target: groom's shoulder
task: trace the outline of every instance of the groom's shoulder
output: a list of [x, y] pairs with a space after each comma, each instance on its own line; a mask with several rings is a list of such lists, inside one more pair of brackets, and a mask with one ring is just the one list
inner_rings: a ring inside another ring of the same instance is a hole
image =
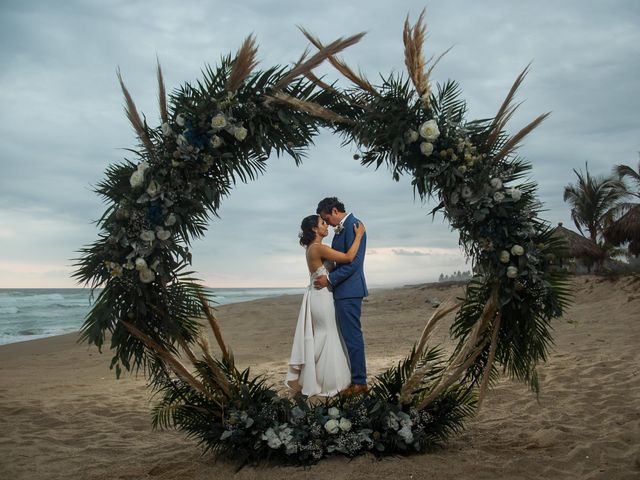
[[358, 223], [362, 221], [352, 213], [351, 213], [349, 217], [349, 221], [352, 223]]

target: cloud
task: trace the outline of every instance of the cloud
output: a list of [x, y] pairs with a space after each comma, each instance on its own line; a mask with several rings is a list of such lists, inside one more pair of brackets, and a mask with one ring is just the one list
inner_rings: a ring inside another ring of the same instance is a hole
[[[245, 36], [253, 32], [259, 42], [259, 68], [296, 61], [307, 44], [295, 25], [303, 25], [326, 42], [365, 30], [367, 37], [342, 55], [350, 65], [378, 83], [380, 74], [404, 71], [401, 29], [407, 12], [415, 20], [425, 4], [416, 0], [398, 6], [390, 1], [323, 2], [322, 6], [292, 1], [249, 1], [222, 6], [215, 2], [180, 1], [128, 2], [7, 0], [0, 5], [0, 101], [6, 114], [0, 117], [0, 278], [2, 285], [74, 286], [67, 273], [73, 252], [98, 237], [93, 222], [105, 207], [92, 191], [108, 164], [121, 161], [136, 141], [122, 111], [123, 100], [114, 73], [119, 66], [139, 108], [153, 125], [158, 122], [155, 76], [156, 55], [160, 58], [169, 90], [198, 78], [204, 63], [215, 64], [222, 55], [236, 51]], [[571, 225], [568, 206], [562, 201], [563, 186], [575, 179], [572, 170], [588, 163], [593, 174], [607, 174], [615, 163], [634, 164], [638, 150], [640, 98], [636, 79], [639, 73], [640, 4], [631, 0], [606, 3], [571, 1], [513, 2], [498, 0], [476, 3], [454, 0], [428, 7], [427, 56], [455, 47], [434, 70], [434, 81], [458, 80], [469, 106], [469, 118], [485, 118], [494, 115], [516, 76], [532, 60], [532, 68], [517, 98], [524, 101], [509, 127], [513, 133], [543, 112], [553, 111], [551, 117], [525, 141], [519, 153], [533, 164], [532, 179], [537, 181], [547, 220]], [[438, 215], [433, 222], [428, 213], [435, 203], [415, 200], [408, 177], [394, 183], [386, 169], [362, 168], [350, 147], [342, 147], [339, 139], [323, 131], [300, 168], [289, 158], [270, 158], [266, 174], [248, 185], [238, 184], [211, 223], [207, 237], [194, 243], [194, 267], [209, 285], [299, 285], [308, 281], [303, 251], [296, 242], [300, 220], [314, 211], [319, 198], [337, 195], [368, 227], [367, 275], [376, 283], [428, 280], [465, 266], [456, 234]], [[328, 65], [317, 70], [331, 81], [339, 78]], [[22, 281], [16, 265], [24, 265], [30, 272]], [[39, 274], [35, 264], [46, 265], [51, 274]], [[438, 248], [450, 251], [451, 255], [434, 253]]]
[[395, 255], [408, 256], [428, 256], [432, 254], [429, 252], [420, 251], [416, 250], [396, 249], [392, 249], [392, 251]]

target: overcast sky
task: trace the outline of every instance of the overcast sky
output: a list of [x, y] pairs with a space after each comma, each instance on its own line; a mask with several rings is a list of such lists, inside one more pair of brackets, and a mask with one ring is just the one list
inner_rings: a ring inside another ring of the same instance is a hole
[[[458, 1], [407, 2], [326, 0], [322, 2], [286, 1], [99, 1], [1, 0], [0, 15], [0, 287], [74, 287], [70, 274], [76, 250], [98, 238], [94, 223], [105, 208], [92, 190], [109, 164], [120, 160], [136, 141], [122, 110], [123, 101], [115, 73], [118, 66], [137, 104], [153, 125], [158, 122], [155, 74], [156, 54], [161, 61], [168, 90], [198, 78], [204, 63], [216, 64], [221, 56], [236, 51], [247, 34], [256, 34], [261, 68], [294, 62], [308, 44], [295, 25], [302, 25], [326, 42], [362, 31], [368, 32], [362, 42], [343, 53], [347, 62], [376, 82], [380, 74], [403, 70], [402, 25], [407, 12], [414, 18], [427, 6], [427, 55], [436, 54], [455, 46], [437, 67], [434, 81], [459, 80], [470, 109], [469, 119], [493, 116], [516, 76], [532, 60], [532, 69], [517, 98], [525, 101], [509, 127], [513, 133], [541, 113], [554, 112], [528, 139], [519, 152], [533, 163], [532, 177], [539, 183], [547, 221], [570, 223], [568, 206], [562, 202], [563, 186], [575, 180], [571, 169], [585, 167], [595, 174], [608, 174], [616, 162], [636, 166], [640, 144], [640, 1]], [[308, 280], [303, 251], [296, 241], [301, 218], [312, 213], [322, 197], [337, 195], [368, 227], [368, 247], [365, 269], [370, 285], [416, 283], [436, 279], [439, 274], [468, 268], [458, 246], [458, 235], [439, 217], [426, 216], [431, 207], [414, 200], [408, 177], [394, 183], [388, 171], [362, 168], [348, 148], [341, 148], [339, 139], [324, 132], [299, 169], [289, 157], [271, 158], [265, 175], [248, 185], [239, 185], [225, 201], [206, 238], [195, 245], [194, 268], [208, 286], [304, 286]], [[320, 70], [334, 80], [338, 75], [326, 67]]]

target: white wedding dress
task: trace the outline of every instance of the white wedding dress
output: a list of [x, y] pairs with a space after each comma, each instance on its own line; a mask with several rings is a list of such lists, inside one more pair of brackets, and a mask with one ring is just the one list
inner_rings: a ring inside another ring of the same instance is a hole
[[351, 382], [351, 376], [349, 362], [344, 342], [339, 332], [336, 322], [333, 294], [326, 288], [320, 289], [314, 288], [313, 282], [317, 277], [328, 274], [327, 267], [323, 265], [310, 275], [310, 283], [304, 294], [295, 331], [292, 349], [285, 384], [289, 387], [297, 381], [302, 388], [302, 394], [309, 396], [315, 395], [322, 396], [332, 396], [347, 388]]

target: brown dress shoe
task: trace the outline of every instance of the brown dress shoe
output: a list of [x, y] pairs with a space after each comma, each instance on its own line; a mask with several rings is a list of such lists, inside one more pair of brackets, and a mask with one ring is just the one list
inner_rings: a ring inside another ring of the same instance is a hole
[[368, 388], [367, 384], [354, 384], [352, 385], [353, 389], [353, 394], [360, 394], [367, 393], [369, 389]]
[[368, 391], [368, 386], [365, 384], [351, 384], [349, 387], [339, 393], [342, 395], [347, 395], [347, 396], [360, 394], [367, 393]]

